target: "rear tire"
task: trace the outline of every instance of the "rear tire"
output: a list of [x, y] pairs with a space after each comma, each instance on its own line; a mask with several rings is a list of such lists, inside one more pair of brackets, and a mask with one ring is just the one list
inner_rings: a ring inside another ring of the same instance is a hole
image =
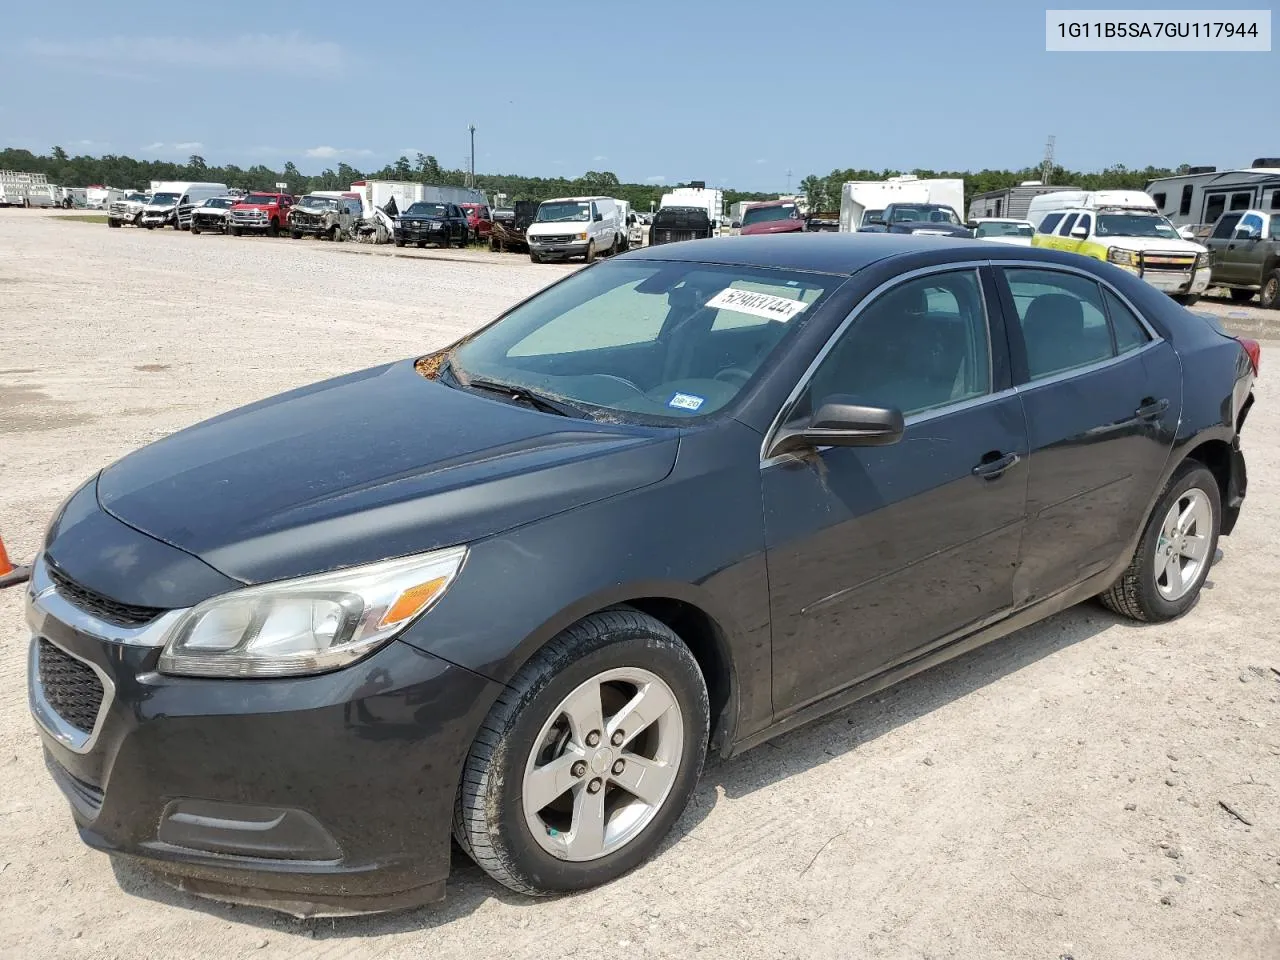
[[1162, 622], [1181, 616], [1196, 603], [1215, 556], [1221, 520], [1221, 499], [1217, 481], [1207, 467], [1197, 461], [1187, 460], [1178, 467], [1153, 509], [1130, 565], [1113, 585], [1099, 597], [1104, 606], [1116, 613], [1143, 622]]
[[1197, 295], [1181, 294], [1183, 295], [1175, 295], [1171, 298], [1176, 302], [1185, 307], [1190, 307], [1199, 301], [1200, 297]]
[[684, 809], [701, 773], [708, 745], [709, 707], [705, 684], [697, 662], [682, 641], [662, 623], [631, 608], [619, 607], [589, 616], [550, 641], [525, 664], [492, 707], [469, 752], [456, 802], [453, 827], [460, 845], [490, 877], [521, 894], [542, 895], [586, 889], [615, 879], [651, 857]]
[[108, 218], [108, 224], [109, 228], [120, 228], [123, 224], [118, 220]]
[[201, 231], [198, 225], [197, 225], [193, 219], [190, 229], [191, 235], [199, 235]]
[[290, 239], [297, 240], [302, 238], [302, 233], [297, 230], [290, 230]]
[[333, 242], [338, 243], [343, 242], [344, 236], [341, 227], [336, 225], [331, 229], [330, 238]]
[[1263, 308], [1272, 309], [1280, 309], [1280, 270], [1275, 270], [1268, 276], [1264, 278], [1264, 282], [1259, 297], [1260, 304]]
[[394, 242], [395, 246], [400, 247], [405, 247], [405, 240], [400, 237], [395, 237]]
[[1255, 291], [1235, 288], [1229, 290], [1230, 299], [1234, 302], [1239, 303], [1245, 303], [1251, 300]]

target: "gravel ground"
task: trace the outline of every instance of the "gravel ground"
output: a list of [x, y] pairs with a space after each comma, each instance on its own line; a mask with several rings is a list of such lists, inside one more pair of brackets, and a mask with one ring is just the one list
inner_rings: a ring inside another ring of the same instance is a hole
[[[18, 589], [0, 592], [0, 953], [25, 958], [429, 957], [620, 955], [687, 957], [1239, 958], [1280, 957], [1280, 655], [1277, 651], [1280, 422], [1267, 376], [1270, 341], [1263, 349], [1263, 379], [1245, 436], [1252, 483], [1243, 518], [1195, 611], [1174, 624], [1139, 628], [1090, 605], [1074, 609], [708, 771], [692, 805], [659, 858], [607, 888], [550, 902], [519, 899], [458, 860], [446, 903], [392, 917], [306, 922], [191, 899], [80, 845], [64, 802], [45, 773], [25, 700], [25, 632]], [[325, 244], [108, 229], [28, 211], [0, 211], [0, 533], [14, 558], [30, 558], [53, 508], [82, 478], [139, 445], [195, 421], [296, 385], [439, 346], [570, 269], [480, 252], [387, 254]], [[1273, 330], [1261, 312], [1207, 302], [1204, 308], [1248, 329]]]

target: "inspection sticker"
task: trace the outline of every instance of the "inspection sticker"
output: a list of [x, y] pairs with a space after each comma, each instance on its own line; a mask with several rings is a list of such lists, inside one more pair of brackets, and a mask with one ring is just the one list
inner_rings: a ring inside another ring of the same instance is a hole
[[705, 398], [695, 395], [676, 392], [668, 402], [668, 406], [672, 408], [683, 409], [693, 411], [697, 411], [705, 401]]
[[706, 306], [710, 308], [727, 309], [785, 323], [807, 308], [808, 304], [795, 299], [731, 287], [723, 290], [707, 302]]

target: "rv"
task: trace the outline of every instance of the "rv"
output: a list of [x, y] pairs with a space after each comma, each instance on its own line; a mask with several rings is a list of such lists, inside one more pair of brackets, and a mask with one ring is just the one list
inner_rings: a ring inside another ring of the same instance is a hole
[[487, 198], [482, 191], [463, 187], [439, 186], [410, 181], [359, 180], [350, 185], [350, 191], [359, 195], [362, 201], [363, 217], [372, 218], [374, 209], [385, 209], [389, 202], [394, 199], [397, 211], [402, 211], [415, 202], [454, 203], [473, 203], [488, 204]]
[[1160, 212], [1177, 226], [1207, 227], [1217, 222], [1222, 213], [1252, 209], [1280, 212], [1280, 157], [1257, 158], [1249, 168], [1219, 171], [1214, 167], [1192, 167], [1187, 174], [1153, 180], [1146, 185], [1145, 192], [1151, 196]]
[[935, 204], [948, 206], [957, 211], [964, 210], [963, 199], [964, 184], [962, 179], [921, 179], [913, 175], [903, 175], [883, 181], [863, 181], [847, 182], [842, 186], [839, 232], [856, 232], [878, 217], [889, 204]]

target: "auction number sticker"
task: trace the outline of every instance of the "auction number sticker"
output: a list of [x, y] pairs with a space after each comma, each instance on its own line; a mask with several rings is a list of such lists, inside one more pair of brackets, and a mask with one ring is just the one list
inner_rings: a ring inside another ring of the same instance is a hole
[[1266, 10], [1046, 10], [1046, 50], [1062, 52], [1183, 52], [1188, 51], [1271, 52], [1271, 10]]
[[808, 305], [802, 301], [770, 294], [730, 287], [723, 290], [706, 303], [706, 307], [731, 310], [785, 323], [806, 309]]

